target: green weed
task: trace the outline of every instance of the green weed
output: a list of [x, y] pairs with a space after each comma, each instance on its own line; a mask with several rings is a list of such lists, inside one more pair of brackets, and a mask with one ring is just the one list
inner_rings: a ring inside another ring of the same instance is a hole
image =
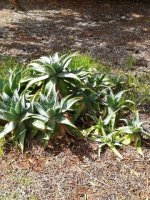
[[12, 69], [20, 65], [16, 60], [15, 58], [9, 57], [0, 56], [0, 64], [1, 76], [3, 77], [7, 75], [7, 71], [10, 69]]
[[123, 65], [123, 70], [127, 71], [132, 69], [133, 68], [135, 63], [136, 63], [136, 58], [135, 57], [131, 55], [131, 56], [128, 57], [125, 61]]
[[6, 143], [6, 142], [5, 138], [1, 138], [3, 139], [0, 139], [0, 156], [1, 158], [4, 154], [4, 151], [5, 147], [4, 147]]

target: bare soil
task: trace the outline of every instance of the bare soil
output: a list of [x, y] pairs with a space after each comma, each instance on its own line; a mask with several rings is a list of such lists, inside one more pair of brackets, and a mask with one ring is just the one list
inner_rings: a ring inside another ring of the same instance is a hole
[[24, 1], [20, 0], [21, 4], [25, 10], [24, 12], [13, 10], [11, 4], [3, 1], [0, 2], [0, 54], [7, 55], [16, 56], [21, 59], [29, 59], [41, 56], [42, 55], [56, 52], [67, 51], [73, 51], [88, 52], [92, 57], [96, 57], [106, 64], [114, 66], [123, 66], [127, 59], [131, 56], [136, 58], [135, 68], [142, 70], [150, 70], [150, 5], [149, 1], [122, 1], [86, 0], [78, 1], [80, 0], [73, 1], [65, 0], [61, 1], [57, 0], [46, 1], [38, 0], [39, 1], [28, 0]]
[[34, 147], [27, 149], [25, 154], [21, 155], [17, 150], [11, 151], [11, 153], [7, 153], [0, 161], [0, 175], [1, 179], [0, 190], [0, 195], [1, 199], [14, 199], [19, 200], [34, 199], [41, 200], [45, 199], [52, 200], [128, 200], [145, 200], [149, 199], [150, 193], [150, 155], [149, 144], [145, 143], [144, 152], [145, 157], [143, 158], [137, 153], [133, 147], [124, 148], [119, 150], [124, 159], [120, 160], [114, 156], [110, 150], [103, 152], [99, 159], [97, 152], [97, 145], [84, 141], [75, 140], [72, 138], [69, 143], [62, 143], [60, 140], [54, 143], [50, 143], [47, 149], [44, 149], [38, 145], [34, 145]]
[[[14, 10], [11, 4], [4, 1], [0, 1], [0, 56], [13, 56], [24, 62], [43, 55], [63, 51], [74, 51], [87, 52], [93, 57], [100, 59], [104, 63], [116, 67], [122, 67], [126, 61], [130, 56], [134, 56], [137, 60], [134, 67], [138, 70], [149, 73], [150, 67], [150, 3], [146, 1], [85, 1], [53, 0], [48, 3], [43, 3], [43, 1], [20, 1], [21, 5], [25, 8], [25, 12]], [[15, 148], [4, 155], [0, 160], [0, 200], [6, 199], [7, 200], [73, 200], [148, 200], [150, 196], [150, 145], [148, 141], [143, 141], [143, 146], [144, 158], [137, 153], [134, 147], [121, 148], [119, 151], [123, 156], [123, 160], [120, 160], [114, 156], [112, 152], [108, 149], [98, 157], [97, 144], [70, 138], [68, 142], [64, 141], [51, 142], [47, 149], [33, 143], [27, 147], [25, 154], [21, 155]], [[143, 114], [143, 119], [147, 118], [147, 115]]]

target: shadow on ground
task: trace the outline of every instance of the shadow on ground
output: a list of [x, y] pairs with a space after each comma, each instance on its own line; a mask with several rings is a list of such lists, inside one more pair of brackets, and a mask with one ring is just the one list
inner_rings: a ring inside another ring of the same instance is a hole
[[53, 1], [44, 4], [39, 2], [38, 4], [30, 1], [26, 4], [22, 0], [22, 4], [26, 10], [26, 12], [13, 11], [9, 9], [1, 9], [0, 13], [5, 12], [4, 18], [13, 13], [10, 24], [6, 22], [1, 26], [0, 35], [0, 53], [3, 55], [17, 56], [21, 59], [31, 59], [46, 54], [63, 51], [74, 51], [87, 52], [94, 57], [100, 58], [103, 63], [116, 66], [122, 66], [129, 57], [132, 56], [137, 58], [136, 65], [140, 68], [149, 68], [150, 62], [149, 51], [150, 47], [149, 36], [149, 26], [150, 22], [149, 13], [150, 3], [142, 1], [130, 2], [132, 1], [125, 1], [121, 2], [117, 1], [71, 1]]

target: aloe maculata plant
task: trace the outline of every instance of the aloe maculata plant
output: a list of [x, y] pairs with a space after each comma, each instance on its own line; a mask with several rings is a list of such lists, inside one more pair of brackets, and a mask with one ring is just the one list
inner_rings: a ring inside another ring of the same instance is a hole
[[[66, 132], [71, 132], [67, 130], [68, 125], [70, 127], [72, 131], [77, 128], [71, 121], [72, 116], [71, 116], [69, 112], [74, 104], [80, 100], [80, 98], [76, 97], [72, 98], [69, 96], [64, 97], [60, 100], [59, 96], [58, 95], [55, 91], [53, 93], [52, 90], [49, 96], [49, 97], [44, 96], [46, 95], [40, 94], [40, 98], [39, 102], [34, 102], [34, 106], [37, 113], [32, 116], [35, 119], [33, 123], [33, 126], [40, 130], [44, 136], [44, 140], [45, 140], [47, 144], [49, 140], [54, 136], [58, 136], [63, 137]], [[82, 136], [81, 133], [80, 136]]]
[[24, 146], [24, 141], [27, 133], [28, 127], [28, 113], [32, 112], [32, 108], [31, 103], [26, 101], [25, 96], [26, 95], [19, 95], [17, 91], [15, 91], [12, 97], [9, 96], [5, 93], [3, 93], [0, 97], [0, 119], [5, 121], [7, 122], [5, 126], [3, 131], [0, 134], [0, 138], [1, 138], [12, 132], [14, 133], [14, 139], [18, 141], [22, 152], [23, 152]]
[[69, 56], [64, 55], [64, 56], [59, 57], [57, 53], [52, 56], [48, 57], [44, 56], [30, 63], [28, 68], [27, 69], [30, 73], [30, 77], [25, 77], [24, 82], [28, 82], [26, 87], [27, 89], [31, 87], [32, 86], [41, 86], [41, 90], [47, 95], [49, 95], [49, 91], [51, 91], [51, 88], [56, 87], [58, 91], [59, 91], [61, 95], [66, 95], [68, 94], [67, 83], [70, 82], [71, 84], [75, 81], [81, 83], [81, 78], [83, 78], [85, 74], [84, 72], [77, 70], [72, 72], [70, 68], [69, 69], [69, 65], [74, 54]]
[[8, 74], [5, 79], [1, 78], [0, 79], [0, 90], [1, 94], [4, 93], [5, 93], [9, 96], [13, 96], [13, 95], [15, 91], [20, 91], [21, 93], [21, 81], [23, 76], [24, 68], [17, 68], [19, 67], [16, 68], [13, 70], [10, 69], [8, 72]]
[[141, 153], [139, 154], [143, 155], [142, 148], [141, 150], [142, 142], [142, 135], [145, 135], [146, 137], [150, 137], [150, 133], [145, 132], [142, 126], [143, 123], [145, 123], [145, 122], [141, 122], [139, 116], [139, 112], [137, 111], [135, 111], [135, 115], [133, 119], [132, 120], [124, 119], [121, 120], [125, 122], [125, 126], [121, 127], [118, 128], [118, 131], [120, 131], [122, 135], [123, 133], [122, 139], [122, 143], [126, 145], [128, 145], [132, 143], [133, 142], [134, 142], [138, 153]]
[[10, 70], [8, 76], [4, 78], [0, 78], [0, 118], [3, 122], [5, 124], [4, 129], [0, 134], [0, 138], [7, 136], [8, 138], [11, 132], [14, 140], [18, 142], [18, 143], [23, 153], [25, 141], [38, 135], [47, 144], [52, 137], [57, 137], [62, 138], [66, 133], [76, 137], [83, 138], [98, 142], [100, 149], [104, 146], [110, 147], [115, 154], [121, 158], [123, 158], [117, 149], [117, 146], [134, 142], [138, 152], [142, 154], [141, 147], [142, 135], [150, 136], [150, 134], [144, 132], [137, 111], [135, 115], [135, 119], [130, 120], [128, 114], [132, 112], [134, 114], [135, 105], [130, 99], [126, 99], [125, 95], [126, 91], [121, 89], [123, 83], [119, 79], [86, 67], [86, 69], [82, 66], [77, 67], [72, 67], [71, 62], [75, 55], [75, 54], [59, 56], [58, 53], [48, 57], [44, 56], [32, 62], [25, 68], [15, 68], [14, 70]]
[[[96, 119], [95, 124], [91, 126], [91, 127], [87, 129], [82, 131], [87, 137], [89, 139], [93, 141], [101, 143], [99, 145], [99, 149], [101, 149], [106, 145], [111, 148], [111, 149], [118, 157], [122, 158], [121, 154], [117, 151], [116, 146], [121, 146], [120, 140], [119, 131], [115, 129], [114, 123], [113, 123], [111, 118], [109, 118], [109, 121], [107, 118], [103, 120], [100, 115], [100, 117]], [[114, 118], [114, 116], [111, 117]], [[114, 119], [113, 120], [114, 122]]]

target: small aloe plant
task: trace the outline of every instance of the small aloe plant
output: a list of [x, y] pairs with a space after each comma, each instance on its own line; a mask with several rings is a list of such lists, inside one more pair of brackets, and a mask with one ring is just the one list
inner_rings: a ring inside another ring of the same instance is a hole
[[114, 94], [113, 92], [110, 88], [109, 90], [109, 94], [107, 94], [105, 99], [104, 101], [104, 105], [108, 107], [114, 111], [116, 112], [122, 109], [129, 107], [129, 104], [134, 104], [134, 102], [130, 100], [127, 100], [123, 98], [123, 94], [127, 91], [125, 90], [118, 92], [120, 93]]
[[76, 54], [72, 54], [68, 56], [64, 55], [60, 57], [59, 58], [58, 53], [56, 53], [52, 56], [47, 57], [45, 56], [44, 56], [30, 63], [28, 68], [27, 71], [31, 71], [30, 76], [24, 79], [23, 82], [28, 82], [26, 88], [29, 88], [35, 84], [42, 85], [43, 89], [43, 91], [48, 97], [50, 88], [56, 87], [59, 92], [63, 93], [63, 95], [69, 94], [68, 93], [65, 81], [70, 81], [71, 84], [74, 80], [81, 83], [81, 81], [80, 76], [81, 78], [83, 73], [83, 75], [85, 74], [80, 71], [72, 71], [69, 66], [72, 59], [72, 57]]
[[63, 137], [66, 131], [67, 132], [71, 132], [67, 130], [67, 128], [68, 126], [72, 128], [73, 129], [77, 129], [77, 127], [70, 121], [71, 116], [69, 116], [68, 112], [71, 111], [71, 107], [77, 102], [81, 99], [77, 97], [72, 98], [69, 96], [67, 96], [59, 100], [58, 94], [55, 92], [51, 92], [49, 97], [44, 96], [46, 95], [40, 94], [40, 101], [38, 102], [34, 102], [34, 106], [37, 112], [37, 114], [34, 114], [33, 117], [35, 119], [33, 123], [33, 126], [40, 130], [41, 130], [44, 135], [44, 139], [47, 144], [48, 142], [52, 136], [54, 136], [59, 135]]
[[119, 131], [114, 129], [116, 128], [114, 127], [112, 127], [111, 120], [103, 120], [100, 115], [99, 119], [97, 119], [97, 123], [86, 130], [83, 130], [83, 134], [86, 134], [90, 140], [95, 141], [100, 143], [99, 145], [99, 149], [101, 149], [105, 146], [107, 145], [114, 153], [116, 155], [120, 158], [122, 159], [122, 155], [120, 154], [116, 148], [116, 146], [121, 146], [121, 144], [118, 139], [119, 135], [118, 136]]
[[8, 72], [8, 77], [7, 75], [6, 79], [3, 80], [3, 87], [1, 91], [1, 93], [5, 93], [9, 96], [13, 96], [14, 92], [16, 91], [20, 92], [18, 91], [21, 91], [21, 81], [23, 76], [24, 68], [17, 68], [19, 67], [15, 68], [12, 71], [11, 68]]
[[15, 91], [12, 97], [9, 96], [5, 93], [4, 92], [2, 96], [1, 94], [0, 109], [0, 119], [5, 121], [6, 122], [7, 122], [5, 126], [3, 131], [0, 134], [0, 139], [12, 132], [13, 132], [15, 139], [18, 140], [21, 151], [23, 152], [24, 148], [24, 143], [27, 132], [28, 126], [27, 120], [29, 120], [28, 114], [30, 113], [32, 108], [31, 103], [28, 102], [27, 103], [24, 95], [19, 95], [17, 91]]
[[126, 126], [118, 128], [118, 132], [119, 131], [125, 135], [122, 138], [122, 143], [126, 145], [128, 145], [132, 142], [134, 142], [138, 153], [142, 155], [143, 155], [143, 153], [141, 147], [142, 134], [144, 134], [148, 137], [150, 137], [150, 134], [144, 131], [142, 125], [142, 124], [146, 122], [141, 122], [139, 117], [139, 113], [137, 110], [135, 113], [135, 116], [133, 120], [122, 119], [126, 124]]

